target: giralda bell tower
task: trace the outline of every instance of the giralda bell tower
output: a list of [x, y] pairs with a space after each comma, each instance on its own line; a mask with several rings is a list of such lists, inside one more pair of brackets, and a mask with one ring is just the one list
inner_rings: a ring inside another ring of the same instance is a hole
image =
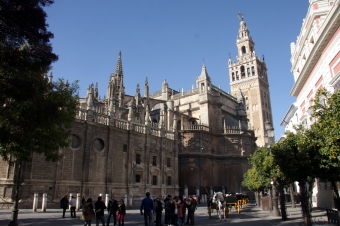
[[249, 128], [254, 130], [257, 140], [256, 142], [259, 147], [266, 145], [264, 137], [266, 133], [265, 127], [265, 123], [271, 123], [273, 126], [271, 105], [269, 87], [266, 64], [265, 65], [264, 58], [260, 59], [255, 53], [254, 44], [247, 27], [242, 14], [237, 14], [241, 20], [236, 44], [238, 49], [237, 61], [233, 62], [229, 57], [228, 65], [229, 69], [231, 94], [236, 97], [238, 95], [242, 94], [246, 105], [246, 110], [249, 121]]

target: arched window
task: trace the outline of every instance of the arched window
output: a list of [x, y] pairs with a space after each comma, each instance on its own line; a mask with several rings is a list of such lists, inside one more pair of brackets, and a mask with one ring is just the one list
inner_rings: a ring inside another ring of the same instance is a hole
[[252, 67], [252, 76], [256, 75], [255, 74], [255, 69], [253, 65]]
[[235, 81], [235, 75], [233, 71], [232, 74], [232, 81]]
[[238, 70], [237, 72], [236, 70], [236, 79], [239, 80]]
[[205, 92], [205, 84], [203, 83], [201, 83], [201, 92]]
[[241, 78], [245, 78], [245, 70], [244, 66], [241, 66]]
[[250, 74], [250, 68], [248, 66], [247, 71], [247, 75], [249, 78]]
[[244, 46], [242, 46], [241, 49], [242, 54], [245, 54], [246, 52], [246, 47]]

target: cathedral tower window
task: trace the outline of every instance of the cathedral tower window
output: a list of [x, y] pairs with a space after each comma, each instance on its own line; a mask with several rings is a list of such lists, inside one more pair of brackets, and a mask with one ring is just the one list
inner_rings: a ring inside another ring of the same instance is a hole
[[252, 67], [252, 76], [256, 75], [255, 74], [255, 69], [253, 65]]
[[232, 74], [232, 81], [235, 81], [235, 75], [233, 71]]
[[152, 185], [157, 185], [157, 176], [153, 176], [152, 179]]
[[167, 179], [167, 185], [170, 186], [171, 186], [171, 178], [172, 180], [171, 176], [168, 176]]
[[238, 70], [237, 72], [236, 70], [236, 80], [239, 80]]
[[135, 161], [136, 159], [136, 164], [141, 164], [141, 154], [136, 154], [136, 158]]
[[242, 54], [245, 54], [246, 52], [246, 47], [244, 46], [242, 46], [241, 49]]
[[245, 78], [245, 67], [243, 66], [241, 66], [241, 78]]
[[205, 89], [205, 84], [203, 83], [201, 83], [201, 92], [204, 93]]
[[247, 76], [250, 77], [250, 68], [248, 66], [247, 71]]

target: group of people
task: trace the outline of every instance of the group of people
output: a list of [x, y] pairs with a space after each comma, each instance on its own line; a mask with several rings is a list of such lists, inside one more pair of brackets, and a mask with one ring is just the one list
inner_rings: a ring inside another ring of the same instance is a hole
[[180, 196], [182, 195], [172, 197], [171, 195], [166, 196], [163, 200], [161, 196], [156, 197], [153, 201], [150, 197], [150, 193], [148, 191], [145, 198], [142, 201], [140, 208], [140, 212], [144, 217], [145, 226], [149, 226], [153, 225], [152, 222], [152, 217], [154, 213], [156, 216], [156, 226], [162, 226], [162, 213], [165, 209], [164, 219], [165, 225], [172, 226], [181, 226], [185, 224], [195, 225], [195, 221], [194, 214], [198, 203], [198, 199], [194, 196], [189, 196], [188, 198], [185, 196]]
[[[117, 226], [117, 218], [118, 216], [118, 226], [124, 226], [125, 215], [126, 213], [126, 209], [123, 198], [118, 203], [114, 195], [112, 195], [107, 208], [100, 195], [94, 205], [91, 198], [88, 198], [86, 202], [84, 196], [81, 203], [83, 203], [82, 208], [82, 212], [81, 219], [85, 221], [84, 226], [91, 226], [91, 223], [94, 218], [96, 219], [96, 226], [99, 226], [100, 221], [103, 226], [105, 226], [105, 221], [104, 210], [107, 209], [108, 213], [106, 222], [106, 226], [109, 226], [111, 218], [112, 216], [114, 221], [114, 226]], [[66, 209], [70, 206], [71, 217], [76, 217], [75, 213], [76, 203], [76, 199], [72, 196], [70, 200], [69, 200], [67, 195], [60, 200], [61, 207], [63, 210], [63, 219], [65, 216]], [[72, 207], [74, 203], [74, 208]]]
[[[162, 213], [164, 209], [164, 219], [165, 225], [172, 226], [182, 226], [185, 224], [195, 225], [195, 220], [194, 215], [198, 202], [197, 196], [191, 196], [187, 197], [181, 195], [172, 197], [170, 194], [163, 199], [161, 195], [152, 200], [148, 191], [145, 198], [142, 201], [140, 208], [140, 212], [144, 217], [145, 226], [153, 226], [153, 214], [157, 215], [155, 219], [156, 226], [162, 226]], [[96, 219], [96, 226], [99, 226], [101, 221], [102, 226], [105, 226], [105, 221], [104, 210], [107, 209], [108, 213], [106, 221], [106, 226], [110, 225], [111, 216], [113, 217], [114, 225], [124, 226], [124, 224], [126, 209], [123, 198], [118, 203], [113, 194], [107, 208], [100, 195], [94, 205], [91, 198], [88, 198], [86, 202], [84, 196], [82, 200], [82, 212], [81, 219], [85, 221], [84, 226], [91, 226], [92, 219]], [[71, 217], [76, 218], [76, 200], [72, 195], [70, 199], [66, 194], [60, 201], [61, 208], [63, 209], [63, 219], [65, 216], [66, 208], [70, 207]]]

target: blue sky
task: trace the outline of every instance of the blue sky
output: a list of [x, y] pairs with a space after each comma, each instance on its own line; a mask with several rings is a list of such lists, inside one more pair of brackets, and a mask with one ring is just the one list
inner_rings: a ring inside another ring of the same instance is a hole
[[255, 50], [258, 57], [264, 55], [268, 70], [275, 134], [277, 140], [284, 132], [284, 128], [280, 124], [290, 106], [296, 99], [289, 95], [293, 85], [293, 76], [290, 71], [290, 43], [295, 42], [300, 32], [301, 26], [308, 9], [309, 4], [308, 0], [145, 0], [74, 0], [70, 1], [60, 0], [45, 9], [48, 16], [49, 30], [55, 35], [52, 41], [53, 51], [59, 56], [59, 60], [53, 64], [52, 72], [55, 78], [61, 77], [72, 81], [79, 80], [80, 90], [80, 96], [84, 97], [89, 84], [98, 82], [100, 97], [105, 96], [110, 73], [115, 71], [119, 51], [122, 51], [122, 56], [124, 76], [124, 84], [127, 94], [135, 95], [137, 82], [141, 85], [142, 94], [146, 76], [149, 81], [150, 93], [155, 92], [161, 89], [161, 84], [165, 78], [171, 88], [189, 90], [195, 83], [195, 79], [200, 73], [204, 61], [213, 84], [229, 92], [228, 55], [235, 61], [237, 56], [236, 37], [238, 33], [240, 20], [236, 16], [238, 12], [242, 12], [255, 44]]

